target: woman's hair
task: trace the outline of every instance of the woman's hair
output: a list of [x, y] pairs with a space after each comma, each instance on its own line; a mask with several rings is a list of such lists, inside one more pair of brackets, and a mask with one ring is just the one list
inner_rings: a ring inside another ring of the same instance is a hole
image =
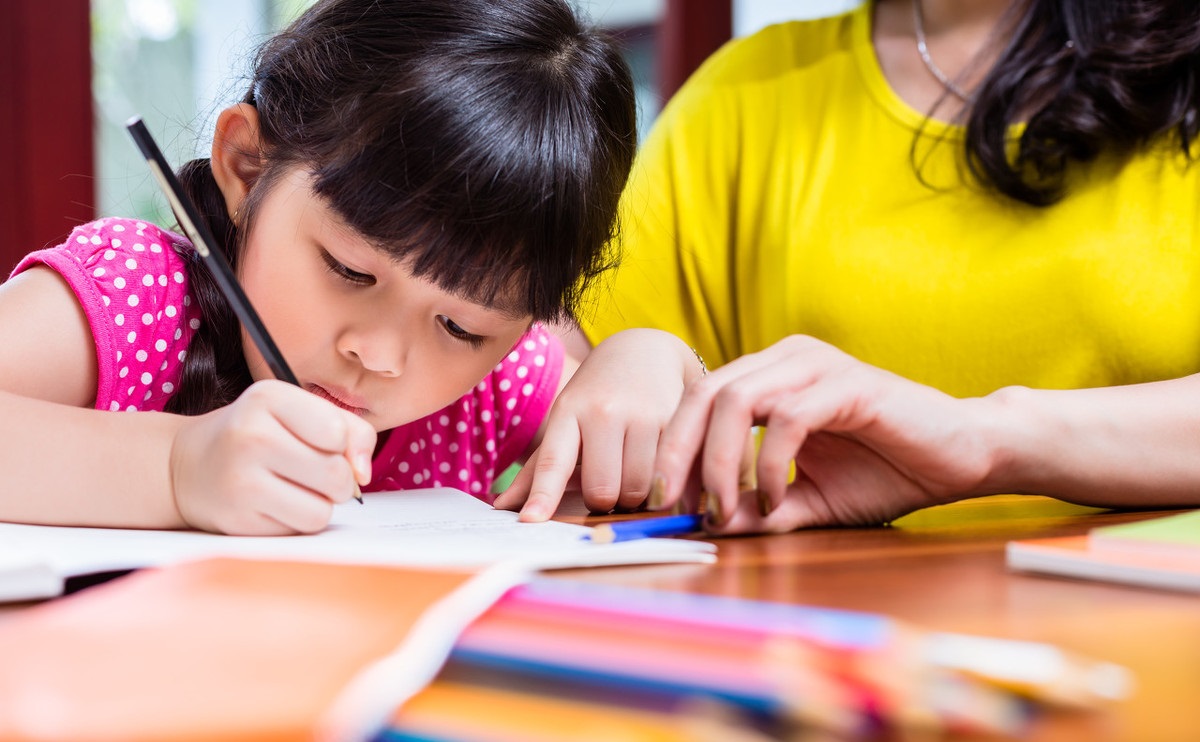
[[[207, 160], [191, 161], [179, 175], [233, 266], [262, 196], [286, 170], [299, 166], [312, 174], [314, 191], [352, 228], [442, 290], [544, 320], [573, 314], [589, 281], [611, 266], [607, 246], [615, 236], [617, 205], [636, 151], [635, 104], [629, 70], [614, 43], [582, 24], [564, 0], [323, 0], [262, 46], [245, 100], [258, 111], [264, 170], [241, 208], [239, 227], [232, 224]], [[168, 409], [185, 413], [202, 413], [234, 399], [251, 381], [242, 354], [238, 321], [203, 268], [190, 271], [204, 320], [191, 346], [179, 390]]]
[[[1193, 157], [1200, 115], [1200, 3], [1195, 0], [1018, 0], [1011, 41], [977, 92], [966, 121], [966, 161], [971, 171], [982, 183], [1016, 200], [1038, 206], [1053, 204], [1064, 195], [1065, 176], [1072, 163], [1088, 163], [1104, 152], [1126, 155], [1164, 135], [1172, 134], [1186, 157]], [[1009, 127], [1020, 121], [1028, 122], [1013, 153], [1009, 140]]]

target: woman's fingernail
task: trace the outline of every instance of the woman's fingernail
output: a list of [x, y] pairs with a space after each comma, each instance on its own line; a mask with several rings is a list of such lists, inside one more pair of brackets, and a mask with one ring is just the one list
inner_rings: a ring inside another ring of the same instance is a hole
[[656, 474], [653, 479], [647, 499], [647, 508], [651, 510], [658, 510], [662, 508], [665, 500], [665, 488], [666, 484], [664, 476], [660, 474]]
[[713, 492], [707, 491], [704, 493], [705, 507], [707, 518], [713, 525], [720, 526], [724, 524], [724, 515], [719, 497]]
[[760, 514], [764, 518], [768, 516], [773, 512], [774, 506], [773, 502], [767, 492], [763, 490], [757, 490], [757, 501]]

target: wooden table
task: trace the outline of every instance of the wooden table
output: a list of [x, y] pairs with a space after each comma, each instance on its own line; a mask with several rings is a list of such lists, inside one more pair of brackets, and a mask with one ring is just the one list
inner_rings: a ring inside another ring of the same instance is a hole
[[[1132, 697], [1104, 712], [1083, 714], [1055, 713], [1038, 720], [1028, 741], [1200, 741], [1200, 596], [1009, 572], [1004, 563], [1004, 544], [1011, 539], [1082, 534], [1092, 527], [1158, 516], [1166, 512], [1113, 513], [1072, 506], [1044, 498], [1000, 496], [929, 509], [907, 517], [889, 527], [812, 530], [779, 535], [717, 539], [720, 560], [714, 565], [666, 565], [585, 569], [554, 573], [575, 579], [867, 611], [910, 621], [923, 628], [1052, 643], [1097, 659], [1119, 663], [1134, 672], [1136, 686]], [[20, 611], [21, 605], [0, 607], [0, 621]], [[565, 510], [559, 512], [563, 520], [596, 522]]]
[[1011, 539], [1082, 534], [1092, 527], [1160, 516], [1167, 513], [1114, 513], [1073, 506], [1045, 498], [999, 496], [932, 508], [904, 518], [890, 527], [813, 530], [770, 536], [719, 539], [719, 562], [713, 566], [678, 565], [595, 569], [570, 573], [573, 578], [883, 613], [931, 629], [1052, 643], [1094, 658], [1119, 663], [1133, 672], [1136, 684], [1132, 697], [1101, 713], [1048, 715], [1037, 722], [1029, 740], [1132, 741], [1200, 740], [1200, 596], [1011, 572], [1005, 567], [1004, 544]]

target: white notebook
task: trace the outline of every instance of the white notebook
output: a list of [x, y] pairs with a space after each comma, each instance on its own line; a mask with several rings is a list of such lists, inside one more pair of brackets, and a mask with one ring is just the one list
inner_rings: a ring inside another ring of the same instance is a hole
[[710, 563], [716, 560], [716, 545], [700, 540], [652, 538], [611, 544], [594, 543], [585, 538], [591, 528], [557, 521], [533, 524], [519, 523], [515, 512], [498, 510], [458, 489], [438, 488], [367, 494], [363, 505], [353, 501], [336, 506], [330, 526], [318, 534], [274, 537], [227, 536], [202, 532], [43, 526], [0, 523], [0, 601], [36, 599], [59, 594], [67, 577], [148, 567], [217, 556], [303, 560], [337, 563], [396, 565], [418, 567], [480, 568], [504, 562], [535, 570], [609, 565], [677, 562]]

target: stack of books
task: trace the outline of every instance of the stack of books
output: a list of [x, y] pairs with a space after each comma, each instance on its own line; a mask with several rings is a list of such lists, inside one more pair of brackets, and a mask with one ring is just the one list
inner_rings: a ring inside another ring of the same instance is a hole
[[1200, 593], [1200, 510], [1129, 523], [1095, 528], [1085, 535], [1013, 541], [1007, 545], [1006, 556], [1009, 567], [1018, 570], [1058, 576], [1097, 580], [1161, 589]]

